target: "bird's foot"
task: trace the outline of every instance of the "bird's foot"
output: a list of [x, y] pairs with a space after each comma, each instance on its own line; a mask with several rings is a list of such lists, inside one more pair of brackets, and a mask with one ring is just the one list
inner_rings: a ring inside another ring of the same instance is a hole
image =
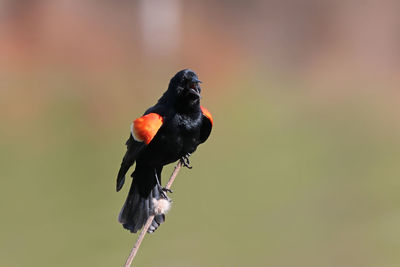
[[190, 164], [189, 156], [192, 154], [188, 153], [180, 159], [180, 161], [183, 166], [183, 167], [187, 167], [188, 169], [192, 169], [192, 166]]
[[158, 184], [159, 191], [161, 195], [164, 199], [169, 199], [167, 195], [166, 194], [167, 192], [172, 193], [174, 192], [171, 189], [164, 187], [163, 188], [158, 177], [156, 169], [155, 170], [155, 175], [157, 186]]
[[160, 194], [162, 198], [167, 199], [168, 199], [168, 197], [164, 191], [162, 190], [160, 190]]
[[160, 189], [164, 192], [172, 193], [174, 192], [170, 189], [165, 187], [163, 187]]
[[173, 191], [172, 190], [165, 187], [162, 187], [160, 184], [159, 186], [159, 192], [162, 198], [169, 200], [169, 198], [166, 193], [173, 193]]

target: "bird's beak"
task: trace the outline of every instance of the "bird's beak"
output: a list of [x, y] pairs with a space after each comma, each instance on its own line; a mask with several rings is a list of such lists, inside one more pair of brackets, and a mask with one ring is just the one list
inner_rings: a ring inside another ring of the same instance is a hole
[[195, 88], [191, 88], [190, 91], [192, 93], [196, 95], [200, 98], [201, 98], [200, 91], [199, 87], [197, 85]]
[[200, 99], [201, 97], [200, 93], [201, 91], [201, 87], [200, 89], [199, 83], [200, 83], [202, 82], [197, 79], [192, 79], [192, 85], [190, 89], [190, 92], [195, 95], [197, 95]]
[[192, 80], [193, 83], [201, 83], [203, 82], [199, 80], [195, 77], [193, 77]]

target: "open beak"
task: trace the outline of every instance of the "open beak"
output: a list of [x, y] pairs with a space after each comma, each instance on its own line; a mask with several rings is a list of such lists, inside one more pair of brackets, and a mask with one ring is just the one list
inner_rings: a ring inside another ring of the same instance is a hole
[[200, 98], [201, 98], [199, 86], [195, 86], [195, 87], [190, 89], [190, 91], [191, 93], [196, 95]]
[[200, 99], [201, 97], [200, 93], [201, 91], [201, 87], [200, 89], [199, 83], [203, 83], [201, 81], [196, 78], [198, 77], [193, 77], [191, 81], [192, 83], [192, 85], [190, 91], [191, 93], [197, 95]]

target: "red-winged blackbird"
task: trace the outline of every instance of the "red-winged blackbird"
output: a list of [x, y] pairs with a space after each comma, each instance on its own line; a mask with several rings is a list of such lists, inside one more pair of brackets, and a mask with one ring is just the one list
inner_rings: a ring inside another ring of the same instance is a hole
[[127, 229], [134, 233], [141, 229], [150, 215], [154, 214], [155, 218], [149, 230], [150, 233], [156, 230], [161, 223], [165, 221], [165, 214], [171, 204], [165, 193], [166, 189], [161, 186], [161, 173], [164, 165], [180, 160], [188, 167], [188, 158], [196, 149], [198, 145], [206, 141], [211, 132], [213, 121], [211, 114], [200, 105], [201, 91], [197, 75], [191, 70], [186, 69], [179, 72], [171, 79], [167, 90], [154, 106], [148, 109], [143, 116], [133, 121], [129, 138], [126, 143], [127, 151], [122, 161], [118, 175], [116, 187], [117, 191], [121, 189], [125, 180], [125, 175], [129, 168], [136, 162], [135, 170], [131, 175], [133, 179], [130, 190], [124, 205], [119, 215], [119, 222]]

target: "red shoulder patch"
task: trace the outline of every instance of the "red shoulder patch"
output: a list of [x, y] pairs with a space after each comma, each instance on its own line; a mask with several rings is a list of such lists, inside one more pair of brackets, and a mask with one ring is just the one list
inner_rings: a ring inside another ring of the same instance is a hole
[[146, 144], [149, 144], [156, 134], [163, 123], [163, 118], [158, 114], [154, 113], [150, 113], [150, 114], [145, 115], [133, 121], [131, 128], [131, 133], [133, 137], [136, 141], [143, 142]]
[[202, 112], [204, 116], [206, 116], [210, 121], [213, 126], [213, 119], [211, 114], [207, 109], [202, 106], [200, 106]]

